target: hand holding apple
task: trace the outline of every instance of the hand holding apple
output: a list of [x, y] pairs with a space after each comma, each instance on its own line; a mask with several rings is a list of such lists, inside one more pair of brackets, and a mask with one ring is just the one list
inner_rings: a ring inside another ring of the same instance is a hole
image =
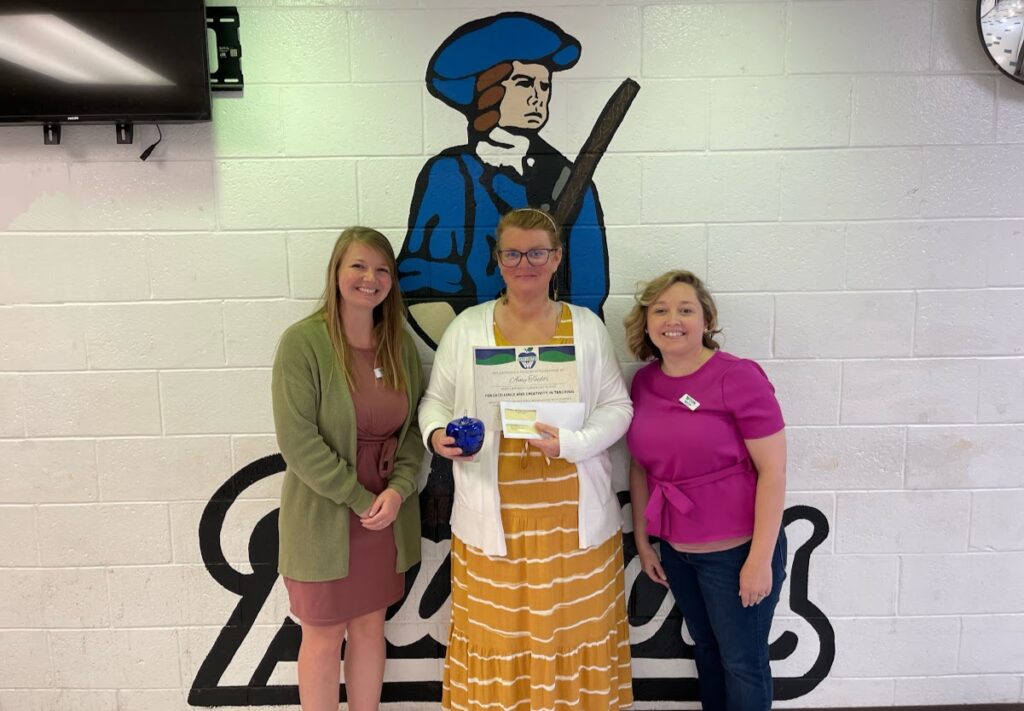
[[455, 441], [453, 446], [460, 448], [463, 456], [472, 456], [479, 452], [483, 443], [485, 430], [484, 423], [480, 420], [466, 415], [448, 423], [444, 433]]

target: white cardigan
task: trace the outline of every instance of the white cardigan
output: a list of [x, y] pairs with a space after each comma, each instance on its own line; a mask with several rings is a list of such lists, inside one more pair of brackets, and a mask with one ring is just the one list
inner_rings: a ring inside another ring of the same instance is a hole
[[[611, 464], [608, 449], [625, 434], [632, 417], [632, 405], [606, 327], [593, 312], [570, 304], [576, 353], [580, 395], [585, 405], [585, 424], [580, 431], [559, 430], [561, 458], [576, 464], [579, 478], [579, 542], [581, 549], [599, 545], [621, 529], [620, 507], [611, 484]], [[493, 323], [495, 302], [491, 301], [466, 309], [449, 325], [438, 346], [428, 388], [419, 405], [419, 422], [426, 445], [434, 429], [445, 427], [455, 414], [475, 413], [476, 408], [473, 384], [473, 346], [495, 346]], [[452, 463], [455, 487], [451, 525], [453, 533], [466, 543], [480, 549], [487, 555], [505, 556], [507, 552], [501, 518], [497, 479], [498, 451], [495, 433], [487, 430], [482, 450], [472, 461]]]

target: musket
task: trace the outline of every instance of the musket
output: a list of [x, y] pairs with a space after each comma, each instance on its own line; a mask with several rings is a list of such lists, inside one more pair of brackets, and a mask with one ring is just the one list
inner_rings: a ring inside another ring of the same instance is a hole
[[[585, 192], [592, 181], [596, 169], [640, 88], [639, 84], [632, 79], [626, 78], [608, 100], [572, 166], [563, 187], [554, 197], [556, 201], [552, 213], [557, 224], [564, 225], [578, 211]], [[563, 248], [563, 259], [559, 268], [558, 277], [559, 283], [568, 284], [568, 243]]]

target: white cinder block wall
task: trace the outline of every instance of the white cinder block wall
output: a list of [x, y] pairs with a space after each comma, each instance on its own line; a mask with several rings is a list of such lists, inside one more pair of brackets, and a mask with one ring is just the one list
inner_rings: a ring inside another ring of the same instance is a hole
[[[678, 3], [498, 2], [240, 0], [246, 83], [245, 97], [216, 96], [213, 124], [164, 127], [164, 141], [146, 164], [136, 159], [152, 129], [141, 127], [134, 146], [116, 146], [112, 127], [67, 127], [61, 147], [43, 147], [39, 127], [0, 127], [0, 708], [13, 710], [181, 710], [195, 674], [237, 602], [203, 567], [197, 533], [200, 514], [214, 491], [242, 466], [273, 451], [268, 368], [281, 328], [312, 308], [333, 236], [353, 222], [374, 225], [402, 244], [415, 177], [427, 156], [465, 141], [465, 121], [424, 91], [426, 61], [443, 38], [465, 21], [508, 9], [534, 10], [581, 39], [580, 64], [555, 77], [551, 119], [542, 136], [569, 155], [578, 149], [614, 85], [629, 75], [643, 87], [596, 177], [608, 228], [612, 283], [606, 320], [619, 341], [635, 282], [674, 265], [705, 275], [720, 299], [726, 349], [760, 360], [775, 381], [789, 422], [791, 501], [821, 509], [833, 528], [811, 560], [810, 595], [836, 629], [836, 659], [826, 682], [789, 706], [1020, 702], [1024, 664], [1024, 87], [996, 75], [977, 40], [974, 0], [842, 0]], [[276, 478], [246, 491], [226, 519], [221, 539], [227, 559], [244, 573], [252, 525], [276, 506]], [[287, 611], [278, 588], [224, 678], [243, 685]], [[407, 633], [443, 635], [444, 618]], [[293, 666], [270, 681], [293, 683]], [[439, 676], [437, 661], [416, 673]]]

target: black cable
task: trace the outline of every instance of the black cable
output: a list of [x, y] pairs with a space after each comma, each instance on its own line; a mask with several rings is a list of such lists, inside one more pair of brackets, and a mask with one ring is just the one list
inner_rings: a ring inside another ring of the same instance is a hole
[[153, 151], [162, 140], [162, 131], [160, 128], [159, 124], [155, 124], [158, 131], [158, 140], [154, 143], [144, 150], [140, 156], [140, 160], [146, 161]]

